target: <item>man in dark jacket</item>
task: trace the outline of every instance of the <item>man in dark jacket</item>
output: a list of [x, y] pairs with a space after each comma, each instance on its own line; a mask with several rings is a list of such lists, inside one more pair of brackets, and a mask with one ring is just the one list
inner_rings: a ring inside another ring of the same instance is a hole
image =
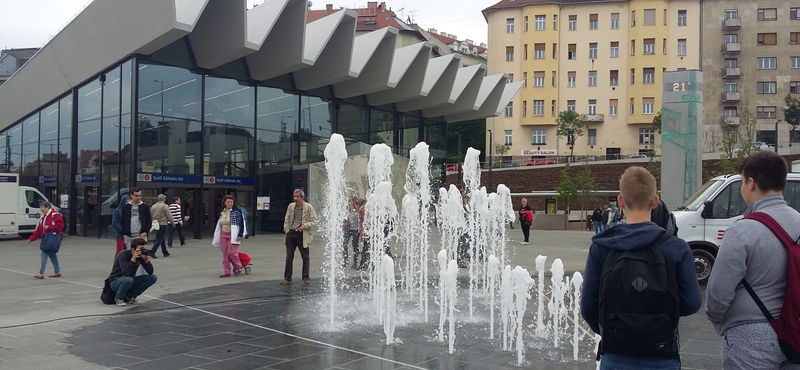
[[122, 214], [122, 233], [125, 239], [125, 243], [130, 249], [131, 241], [137, 238], [141, 238], [146, 241], [152, 222], [150, 211], [149, 207], [142, 201], [142, 191], [137, 187], [132, 189], [131, 194], [131, 201], [123, 207]]
[[[627, 169], [620, 179], [620, 193], [618, 203], [627, 216], [627, 222], [608, 229], [594, 236], [587, 260], [581, 302], [581, 314], [593, 331], [602, 334], [600, 311], [602, 273], [607, 257], [612, 250], [621, 251], [641, 249], [656, 241], [664, 234], [665, 230], [651, 221], [651, 210], [657, 206], [659, 199], [656, 193], [655, 179], [645, 168], [633, 166]], [[701, 305], [701, 296], [695, 272], [693, 256], [687, 243], [681, 239], [671, 236], [658, 244], [664, 254], [669, 267], [673, 268], [677, 289], [680, 316], [688, 316], [698, 311]], [[641, 357], [604, 352], [600, 368], [627, 368], [637, 363], [640, 368], [679, 369], [678, 342], [667, 346], [675, 351], [662, 358]]]
[[[157, 277], [154, 273], [154, 269], [145, 250], [146, 240], [139, 238], [135, 238], [131, 243], [131, 249], [122, 251], [117, 256], [114, 262], [109, 278], [110, 287], [115, 293], [115, 301], [117, 306], [126, 306], [125, 300], [126, 296], [130, 297], [128, 302], [134, 304], [139, 304], [137, 297], [157, 281]], [[140, 266], [145, 270], [147, 274], [136, 276]]]

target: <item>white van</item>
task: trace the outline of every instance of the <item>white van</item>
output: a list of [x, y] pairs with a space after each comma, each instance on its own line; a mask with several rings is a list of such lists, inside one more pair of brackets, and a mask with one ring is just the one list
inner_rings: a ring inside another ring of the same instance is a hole
[[0, 175], [0, 194], [16, 194], [16, 196], [4, 197], [0, 197], [0, 235], [6, 236], [27, 235], [32, 234], [37, 226], [42, 214], [39, 208], [40, 201], [48, 201], [46, 197], [40, 193], [38, 189], [26, 186], [19, 186], [19, 175], [4, 173]]
[[[678, 236], [686, 241], [692, 249], [698, 281], [702, 284], [707, 282], [714, 264], [725, 231], [735, 221], [741, 218], [748, 207], [741, 195], [741, 175], [736, 174], [715, 177], [706, 183], [682, 206], [673, 212], [678, 229]], [[800, 173], [788, 173], [787, 178], [787, 184], [784, 192], [784, 196], [789, 206], [798, 210], [800, 201]]]

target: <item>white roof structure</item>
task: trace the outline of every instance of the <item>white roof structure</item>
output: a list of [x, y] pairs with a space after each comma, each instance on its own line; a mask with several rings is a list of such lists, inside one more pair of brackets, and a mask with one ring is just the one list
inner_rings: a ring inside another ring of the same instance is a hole
[[329, 86], [337, 98], [364, 96], [370, 105], [396, 104], [397, 109], [404, 112], [420, 110], [425, 117], [442, 117], [449, 122], [482, 118], [499, 115], [523, 83], [508, 83], [506, 74], [486, 76], [484, 65], [459, 68], [459, 56], [454, 54], [431, 59], [431, 44], [425, 42], [396, 49], [398, 30], [391, 27], [355, 37], [357, 14], [346, 9], [307, 24], [307, 0], [270, 0], [248, 11], [246, 0], [160, 0], [156, 1], [96, 0], [51, 40], [22, 68], [0, 88], [0, 129], [4, 129], [101, 72], [134, 54], [149, 55], [184, 37], [188, 38], [195, 63], [199, 68], [212, 69], [237, 60], [243, 60], [252, 80], [263, 81], [290, 74], [298, 90], [306, 91]]

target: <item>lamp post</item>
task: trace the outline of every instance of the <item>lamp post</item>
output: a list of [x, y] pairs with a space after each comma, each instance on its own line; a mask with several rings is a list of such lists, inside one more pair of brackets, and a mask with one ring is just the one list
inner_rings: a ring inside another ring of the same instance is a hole
[[461, 136], [459, 132], [453, 132], [458, 136], [457, 155], [457, 162], [458, 180], [458, 184], [460, 185], [462, 181], [462, 177], [461, 158], [460, 160], [461, 154]]
[[163, 92], [164, 94], [163, 83], [165, 83], [161, 80], [154, 80], [154, 82], [160, 83], [160, 89], [161, 87], [159, 94], [161, 98], [161, 112], [160, 110], [161, 118], [162, 123], [164, 120], [164, 103]]
[[775, 122], [775, 132], [776, 136], [775, 145], [775, 150], [774, 148], [775, 153], [778, 153], [778, 124], [784, 120], [780, 119]]
[[494, 148], [493, 132], [492, 130], [488, 130], [490, 135], [490, 145], [489, 152], [490, 156], [489, 163], [489, 171], [488, 186], [488, 190], [491, 191], [492, 187], [492, 170], [493, 166]]

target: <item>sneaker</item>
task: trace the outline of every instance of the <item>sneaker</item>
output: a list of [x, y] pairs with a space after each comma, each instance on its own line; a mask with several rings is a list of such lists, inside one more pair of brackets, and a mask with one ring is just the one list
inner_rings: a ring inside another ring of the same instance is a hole
[[130, 304], [135, 304], [137, 305], [141, 303], [135, 298], [137, 297], [131, 297], [128, 302]]
[[235, 275], [233, 276], [239, 276], [241, 274], [242, 270], [234, 270], [233, 274]]
[[115, 299], [116, 305], [122, 307], [122, 306], [126, 306], [127, 305], [124, 300], [119, 299]]
[[169, 245], [166, 247], [171, 248], [172, 248], [172, 245]]
[[291, 283], [291, 281], [285, 279], [279, 284], [284, 285], [292, 284]]
[[168, 253], [166, 254], [164, 254], [163, 257], [168, 257], [172, 254]]
[[155, 259], [159, 258], [154, 254], [150, 256], [150, 258]]
[[218, 277], [222, 278], [226, 278], [232, 276], [229, 274], [223, 274]]
[[310, 279], [303, 279], [303, 284], [308, 285], [312, 284], [311, 283]]

